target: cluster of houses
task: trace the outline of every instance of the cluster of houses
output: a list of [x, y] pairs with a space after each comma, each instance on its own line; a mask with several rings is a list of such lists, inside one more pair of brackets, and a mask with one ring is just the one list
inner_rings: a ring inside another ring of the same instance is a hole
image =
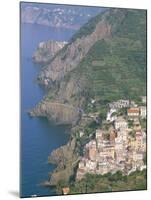
[[[121, 116], [115, 116], [113, 123], [115, 126], [111, 126], [108, 133], [108, 137], [105, 137], [106, 133], [105, 130], [97, 129], [95, 135], [95, 139], [91, 140], [86, 144], [83, 152], [83, 156], [80, 160], [77, 171], [76, 178], [78, 180], [82, 179], [87, 173], [94, 174], [100, 174], [102, 175], [109, 172], [114, 173], [120, 170], [123, 174], [127, 175], [134, 171], [138, 170], [142, 170], [146, 167], [144, 159], [146, 154], [146, 133], [142, 129], [139, 120], [140, 115], [144, 118], [146, 117], [146, 112], [145, 108], [139, 107], [135, 107], [131, 108], [127, 100], [119, 100], [120, 105], [125, 107], [129, 107], [127, 110], [128, 119], [133, 118], [133, 123], [131, 128], [128, 127], [128, 120]], [[115, 106], [110, 107], [112, 111], [116, 110], [118, 104], [114, 102]]]
[[141, 99], [142, 97], [142, 104], [141, 106], [139, 106], [133, 101], [120, 99], [120, 100], [110, 103], [109, 104], [109, 112], [108, 110], [106, 120], [110, 122], [111, 122], [115, 121], [117, 117], [117, 116], [113, 114], [117, 112], [119, 112], [117, 111], [121, 108], [127, 108], [127, 116], [131, 119], [135, 118], [136, 117], [140, 117], [144, 119], [145, 119], [147, 114], [146, 107], [146, 106], [142, 105], [144, 104], [146, 104], [146, 96], [142, 96]]
[[139, 117], [140, 116], [142, 118], [146, 118], [147, 113], [146, 112], [146, 106], [138, 106], [140, 107], [129, 108], [127, 111], [128, 117], [132, 118], [135, 117]]
[[125, 107], [129, 107], [131, 102], [129, 101], [131, 100], [126, 100], [120, 99], [120, 100], [110, 103], [109, 102], [109, 107], [112, 109], [116, 109]]

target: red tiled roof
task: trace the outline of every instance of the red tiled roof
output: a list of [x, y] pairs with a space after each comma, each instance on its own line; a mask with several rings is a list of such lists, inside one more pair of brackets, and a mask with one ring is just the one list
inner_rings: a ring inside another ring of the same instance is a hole
[[128, 108], [128, 113], [139, 113], [139, 108], [130, 108], [129, 110]]
[[63, 194], [68, 194], [70, 190], [69, 187], [64, 187], [66, 188], [62, 188]]

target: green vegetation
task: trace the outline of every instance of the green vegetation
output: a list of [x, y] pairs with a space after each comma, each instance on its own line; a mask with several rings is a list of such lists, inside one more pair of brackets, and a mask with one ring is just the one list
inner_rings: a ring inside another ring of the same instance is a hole
[[100, 109], [100, 111], [99, 118], [100, 116], [101, 120], [105, 120], [106, 118], [107, 110], [108, 110], [107, 106], [103, 106], [103, 104]]
[[134, 120], [132, 120], [128, 119], [128, 128], [132, 128], [133, 126]]
[[147, 189], [146, 176], [146, 170], [142, 171], [138, 171], [134, 172], [127, 176], [123, 176], [122, 174], [123, 173], [119, 171], [112, 175], [113, 174], [109, 173], [104, 175], [96, 175], [88, 174], [81, 180], [70, 184], [70, 194], [86, 193], [105, 192], [117, 191], [134, 190], [143, 190]]
[[103, 192], [121, 191], [138, 190], [146, 190], [147, 188], [147, 181], [146, 176], [147, 178], [146, 170], [142, 170], [144, 171], [136, 171], [127, 176], [122, 175], [122, 172], [119, 171], [114, 174], [108, 173], [104, 175], [100, 175], [86, 174], [84, 178], [82, 180], [78, 181], [72, 181], [68, 182], [64, 181], [61, 181], [57, 184], [56, 189], [57, 193], [60, 194], [62, 193], [62, 188], [65, 187], [69, 187], [70, 189], [70, 194], [92, 193]]
[[104, 12], [100, 12], [102, 13], [93, 18], [88, 21], [85, 25], [81, 27], [79, 31], [75, 34], [74, 35], [71, 40], [70, 43], [73, 42], [78, 38], [80, 38], [86, 36], [90, 34], [94, 31], [95, 28], [97, 23], [103, 19]]
[[62, 180], [60, 180], [57, 185], [56, 188], [57, 195], [58, 194], [62, 194], [62, 188], [67, 186], [69, 183], [69, 182]]
[[142, 128], [142, 129], [146, 130], [147, 128], [147, 120], [145, 119], [140, 119], [140, 124]]
[[[111, 25], [112, 29], [112, 33], [113, 35], [118, 33], [118, 35], [120, 35], [124, 33], [127, 37], [128, 34], [133, 38], [136, 36], [132, 33], [135, 31], [142, 31], [141, 27], [137, 27], [133, 26], [134, 23], [137, 24], [139, 19], [141, 19], [142, 25], [143, 27], [143, 22], [146, 12], [145, 10], [137, 11], [139, 10], [125, 9], [121, 9], [109, 8], [111, 9], [106, 9], [98, 15], [95, 17], [91, 19], [83, 26], [80, 29], [72, 38], [70, 42], [70, 43], [75, 41], [78, 37], [79, 38], [86, 36], [90, 34], [94, 31], [95, 28], [97, 23], [105, 19]], [[131, 28], [131, 33], [129, 29], [129, 28]], [[139, 32], [138, 34], [138, 39], [139, 37]], [[124, 19], [127, 18], [127, 20]], [[118, 29], [117, 27], [118, 25]], [[142, 34], [143, 36], [143, 33]]]
[[145, 106], [145, 105], [142, 101], [141, 97], [139, 97], [141, 96], [137, 97], [134, 99], [133, 100], [135, 101], [136, 105], [141, 106]]
[[76, 152], [80, 154], [78, 155], [82, 155], [83, 153], [83, 149], [87, 142], [88, 143], [95, 135], [95, 133], [96, 129], [100, 127], [100, 124], [99, 124], [94, 121], [93, 121], [89, 123], [83, 128], [84, 130], [84, 134], [81, 138], [79, 135], [79, 133], [78, 131], [75, 135], [76, 141]]
[[127, 108], [120, 108], [118, 111], [117, 115], [120, 116], [126, 116], [127, 114]]
[[[80, 94], [84, 96], [89, 100], [91, 98], [100, 99], [101, 104], [107, 100], [110, 102], [121, 98], [130, 99], [136, 99], [138, 103], [140, 102], [139, 95], [146, 95], [146, 34], [146, 15], [145, 11], [128, 10], [125, 15], [125, 10], [123, 13], [122, 24], [118, 24], [118, 20], [114, 16], [114, 33], [111, 38], [104, 40], [100, 40], [95, 43], [84, 58], [76, 68], [67, 75], [68, 79], [69, 80], [74, 78], [78, 80], [80, 77], [84, 77], [86, 87], [84, 92]], [[122, 11], [113, 13], [116, 16], [121, 15]], [[87, 34], [87, 32], [84, 25], [83, 30], [85, 30]], [[81, 32], [77, 34], [86, 34]], [[79, 37], [76, 34], [75, 37]]]

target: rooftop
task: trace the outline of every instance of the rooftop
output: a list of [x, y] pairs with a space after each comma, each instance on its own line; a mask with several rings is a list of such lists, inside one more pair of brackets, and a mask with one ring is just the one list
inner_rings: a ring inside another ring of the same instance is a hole
[[70, 188], [69, 187], [66, 187], [62, 188], [62, 190], [64, 195], [65, 195], [69, 193], [70, 192]]
[[130, 108], [129, 110], [128, 108], [128, 113], [139, 113], [139, 108]]

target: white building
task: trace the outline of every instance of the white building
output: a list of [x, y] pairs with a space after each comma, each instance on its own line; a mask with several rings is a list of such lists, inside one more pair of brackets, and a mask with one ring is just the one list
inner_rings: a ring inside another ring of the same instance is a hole
[[115, 120], [114, 125], [116, 130], [119, 129], [127, 129], [128, 128], [128, 124], [124, 118], [120, 116], [121, 117], [119, 117]]
[[110, 103], [109, 102], [109, 107], [113, 109], [116, 109], [129, 107], [130, 103], [130, 102], [131, 101], [127, 100], [120, 99], [120, 100]]
[[79, 135], [81, 138], [84, 134], [84, 132], [82, 131], [81, 132], [80, 130]]
[[117, 109], [111, 108], [109, 112], [107, 112], [107, 115], [106, 120], [112, 122], [116, 120], [117, 118], [117, 116], [115, 115], [113, 116], [112, 114], [117, 112]]
[[121, 138], [122, 139], [122, 143], [126, 142], [128, 137], [128, 134], [126, 130], [124, 129], [122, 129], [118, 131], [117, 134], [117, 138]]
[[146, 106], [141, 106], [140, 109], [140, 115], [142, 118], [146, 118]]
[[80, 161], [78, 165], [79, 168], [84, 168], [85, 166], [85, 160], [84, 159]]
[[87, 160], [86, 165], [87, 170], [89, 171], [93, 170], [92, 171], [96, 169], [97, 165], [97, 162], [91, 160]]
[[134, 151], [133, 154], [133, 161], [136, 161], [134, 162], [138, 161], [143, 160], [143, 154], [142, 153], [138, 153]]

